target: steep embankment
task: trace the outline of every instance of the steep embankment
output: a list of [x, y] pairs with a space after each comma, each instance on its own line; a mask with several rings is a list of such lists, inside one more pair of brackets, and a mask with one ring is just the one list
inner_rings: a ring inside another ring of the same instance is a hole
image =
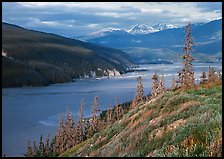
[[201, 88], [193, 90], [169, 92], [144, 104], [139, 104], [136, 108], [131, 110], [123, 116], [123, 118], [112, 125], [107, 126], [107, 128], [97, 133], [93, 137], [70, 149], [60, 156], [221, 156], [222, 152], [222, 85], [207, 88]]
[[56, 35], [26, 29], [18, 26], [5, 23], [2, 23], [2, 87], [17, 87], [25, 85], [28, 86], [47, 85], [53, 83], [58, 83], [72, 81], [73, 78], [77, 78], [86, 75], [98, 76], [107, 75], [108, 70], [116, 70], [121, 73], [125, 72], [125, 69], [132, 64], [129, 59], [128, 55], [121, 51], [113, 48], [103, 47], [93, 44], [63, 37]]

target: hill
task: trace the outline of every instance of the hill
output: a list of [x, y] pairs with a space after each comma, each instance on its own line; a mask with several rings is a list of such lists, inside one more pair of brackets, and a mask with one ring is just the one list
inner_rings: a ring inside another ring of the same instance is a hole
[[126, 68], [133, 64], [129, 59], [128, 55], [121, 51], [116, 49], [100, 46], [93, 44], [63, 37], [57, 35], [25, 29], [18, 26], [5, 23], [2, 23], [2, 86], [5, 87], [33, 86], [46, 85], [53, 83], [69, 82], [76, 78], [87, 76], [99, 76], [108, 75], [108, 70], [115, 70], [121, 73], [125, 72]]
[[61, 154], [60, 156], [68, 156], [72, 157], [77, 156], [111, 156], [130, 156], [134, 157], [141, 156], [146, 156], [150, 157], [155, 156], [177, 156], [181, 157], [192, 156], [222, 156], [222, 85], [204, 88], [200, 87], [200, 88], [183, 91], [171, 91], [155, 98], [144, 104], [140, 104], [125, 114], [122, 118], [111, 125], [109, 125], [103, 130], [97, 133], [92, 137]]
[[[177, 61], [176, 57], [183, 52], [182, 50], [184, 42], [183, 38], [185, 34], [185, 27], [179, 28], [172, 28], [146, 34], [128, 34], [130, 33], [122, 34], [106, 34], [102, 36], [90, 39], [88, 41], [93, 43], [115, 48], [121, 49], [126, 52], [127, 52], [130, 57], [137, 63], [145, 63], [155, 61], [159, 59], [170, 61]], [[222, 58], [222, 19], [218, 19], [220, 20], [215, 20], [208, 23], [200, 23], [192, 24], [192, 35], [195, 40], [195, 46], [193, 52], [196, 59], [204, 62], [210, 61], [210, 62], [215, 60], [218, 61]]]

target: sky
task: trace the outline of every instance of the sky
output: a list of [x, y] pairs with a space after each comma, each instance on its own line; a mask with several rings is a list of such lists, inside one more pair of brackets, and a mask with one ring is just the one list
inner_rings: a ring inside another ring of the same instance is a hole
[[188, 22], [195, 23], [203, 23], [222, 18], [222, 2], [2, 2], [2, 21], [20, 26], [26, 28], [56, 34], [67, 37], [72, 37], [85, 36], [107, 27], [112, 27], [126, 29], [133, 25], [139, 24], [152, 25], [159, 23], [164, 23], [173, 24], [179, 27], [185, 26]]

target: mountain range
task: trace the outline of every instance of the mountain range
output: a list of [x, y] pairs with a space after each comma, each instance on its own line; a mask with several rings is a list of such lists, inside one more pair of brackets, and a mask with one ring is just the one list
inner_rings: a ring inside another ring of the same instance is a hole
[[143, 24], [139, 24], [133, 25], [126, 29], [120, 28], [108, 27], [92, 33], [86, 36], [82, 36], [76, 37], [74, 38], [84, 41], [92, 39], [109, 35], [126, 35], [130, 34], [135, 35], [147, 34], [160, 31], [163, 30], [175, 28], [177, 28], [177, 26], [170, 24], [160, 23], [149, 26]]
[[[94, 33], [90, 34], [87, 38], [86, 36], [78, 39], [101, 45], [120, 49], [128, 53], [132, 60], [137, 63], [149, 63], [155, 61], [161, 60], [170, 61], [177, 61], [178, 54], [182, 54], [183, 52], [182, 48], [184, 43], [185, 31], [185, 27], [177, 28], [176, 26], [169, 24], [160, 24], [149, 27], [145, 25], [138, 25], [132, 26], [128, 29], [124, 30], [125, 29], [116, 28], [104, 29]], [[208, 23], [199, 23], [191, 24], [192, 35], [195, 46], [192, 53], [196, 60], [205, 62], [220, 61], [222, 58], [222, 19], [218, 19], [220, 20], [215, 20]]]
[[2, 87], [9, 87], [32, 86], [47, 85], [53, 83], [69, 82], [76, 78], [87, 76], [102, 76], [107, 75], [112, 71], [121, 73], [121, 74], [125, 72], [126, 68], [133, 64], [127, 54], [120, 50], [97, 45], [90, 43], [67, 38], [57, 35], [26, 29], [12, 24], [2, 23]]

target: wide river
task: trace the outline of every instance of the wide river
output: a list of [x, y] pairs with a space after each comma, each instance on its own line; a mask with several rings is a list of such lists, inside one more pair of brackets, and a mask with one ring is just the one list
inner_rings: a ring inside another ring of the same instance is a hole
[[[58, 120], [58, 113], [60, 112], [64, 113], [66, 111], [66, 107], [69, 106], [73, 112], [73, 116], [78, 117], [79, 107], [83, 97], [85, 101], [84, 117], [88, 117], [91, 115], [92, 107], [92, 103], [95, 95], [99, 97], [99, 109], [101, 110], [108, 109], [110, 104], [115, 104], [115, 100], [117, 99], [119, 103], [129, 101], [134, 98], [137, 83], [136, 78], [141, 75], [144, 89], [144, 94], [147, 94], [151, 92], [152, 79], [151, 78], [156, 69], [159, 75], [164, 74], [166, 88], [170, 88], [173, 75], [177, 75], [177, 71], [180, 70], [180, 66], [179, 62], [174, 64], [156, 64], [140, 65], [140, 68], [148, 70], [146, 71], [130, 72], [118, 77], [95, 79], [81, 79], [71, 83], [55, 84], [45, 87], [15, 88], [8, 88], [2, 89], [2, 155], [11, 156], [22, 156], [25, 151], [28, 140], [39, 142], [40, 134], [43, 134], [44, 141], [48, 133], [52, 138], [55, 134]], [[222, 63], [194, 63], [195, 77], [195, 82], [199, 83], [199, 78], [201, 75], [202, 71], [206, 71], [206, 75], [208, 72], [208, 65], [212, 66], [217, 71], [222, 71]]]

